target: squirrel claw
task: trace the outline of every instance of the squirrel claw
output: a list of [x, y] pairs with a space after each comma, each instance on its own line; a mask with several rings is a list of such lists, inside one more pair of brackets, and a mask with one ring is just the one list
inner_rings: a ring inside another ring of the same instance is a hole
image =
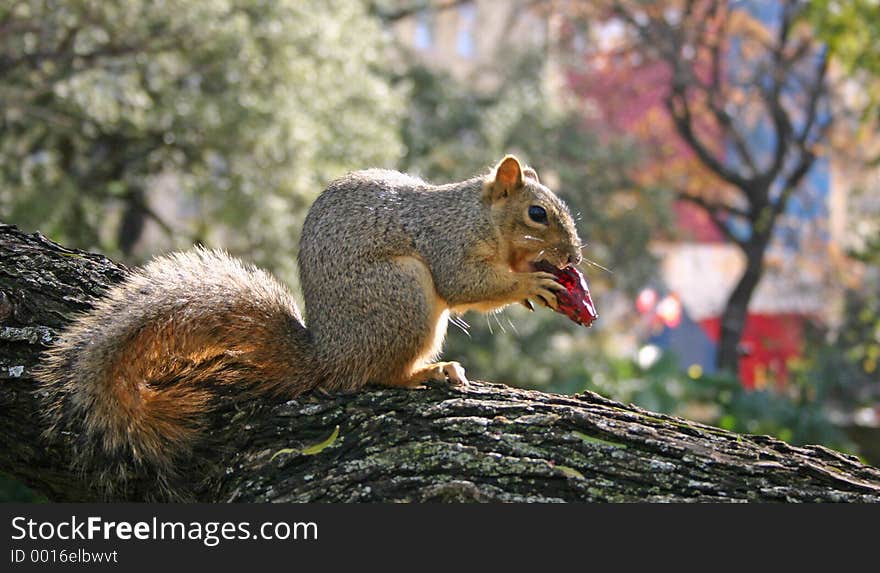
[[442, 367], [442, 371], [449, 383], [455, 386], [467, 386], [469, 382], [465, 375], [465, 371], [461, 364], [457, 362], [447, 362]]
[[556, 296], [556, 291], [564, 291], [565, 287], [557, 281], [553, 274], [541, 271], [530, 273], [524, 273], [522, 276], [522, 294], [541, 305], [556, 310], [558, 307], [558, 302]]
[[546, 296], [543, 292], [537, 296], [538, 301], [543, 305], [555, 311], [558, 307], [558, 302], [555, 295]]

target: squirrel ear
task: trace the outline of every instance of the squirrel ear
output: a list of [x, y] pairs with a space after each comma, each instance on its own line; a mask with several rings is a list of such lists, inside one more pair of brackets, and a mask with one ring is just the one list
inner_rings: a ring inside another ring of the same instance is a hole
[[529, 167], [525, 167], [523, 170], [523, 176], [527, 178], [531, 179], [537, 183], [541, 183], [536, 172], [533, 168]]
[[492, 180], [489, 185], [490, 196], [492, 200], [500, 199], [508, 196], [512, 190], [515, 190], [523, 185], [523, 171], [520, 163], [517, 158], [511, 155], [506, 155], [493, 170]]

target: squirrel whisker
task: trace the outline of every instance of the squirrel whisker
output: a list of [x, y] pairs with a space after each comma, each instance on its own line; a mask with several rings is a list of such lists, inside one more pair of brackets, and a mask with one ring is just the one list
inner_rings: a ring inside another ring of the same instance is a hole
[[471, 336], [469, 331], [470, 325], [466, 322], [459, 316], [453, 316], [451, 315], [448, 319], [450, 323], [456, 326], [470, 338]]
[[588, 258], [584, 258], [581, 264], [577, 265], [581, 270], [585, 270], [582, 265], [584, 264], [588, 264], [595, 267], [600, 269], [610, 274], [614, 274], [613, 271], [607, 268]]
[[511, 328], [517, 335], [519, 334], [518, 330], [515, 325], [512, 321], [509, 316], [506, 316], [506, 319]]
[[502, 332], [505, 333], [507, 332], [500, 320], [497, 312], [493, 312], [492, 315]]

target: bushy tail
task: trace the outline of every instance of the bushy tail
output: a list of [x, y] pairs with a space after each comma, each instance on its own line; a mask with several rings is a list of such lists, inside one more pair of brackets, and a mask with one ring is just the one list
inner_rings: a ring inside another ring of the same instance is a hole
[[73, 439], [76, 463], [95, 480], [105, 497], [119, 497], [133, 478], [155, 481], [155, 498], [174, 497], [177, 468], [189, 458], [200, 439], [214, 402], [220, 394], [245, 397], [256, 395], [296, 395], [314, 386], [312, 342], [289, 291], [270, 275], [219, 252], [200, 249], [157, 259], [108, 291], [89, 312], [75, 318], [46, 355], [37, 375], [47, 401], [48, 437]]

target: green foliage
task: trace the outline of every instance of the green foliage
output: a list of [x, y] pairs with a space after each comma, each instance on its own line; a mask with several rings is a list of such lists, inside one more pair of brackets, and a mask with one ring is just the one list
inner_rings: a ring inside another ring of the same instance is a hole
[[880, 37], [880, 7], [875, 0], [813, 0], [806, 5], [804, 16], [809, 22], [820, 39], [826, 43], [830, 52], [847, 74], [858, 78], [865, 119], [880, 119]]
[[483, 116], [495, 100], [489, 96], [482, 95], [455, 81], [447, 74], [435, 71], [418, 64], [411, 64], [400, 81], [409, 86], [410, 106], [401, 124], [401, 138], [406, 150], [398, 168], [405, 172], [418, 173], [424, 178], [438, 182], [465, 179], [486, 168], [493, 160], [497, 160], [498, 150], [488, 148], [487, 135], [483, 129]]
[[823, 339], [814, 344], [822, 353], [823, 360], [811, 364], [807, 372], [811, 377], [838, 380], [833, 398], [852, 407], [867, 406], [880, 401], [880, 316], [880, 286], [875, 267], [875, 280], [866, 280], [866, 288], [859, 290], [847, 290], [844, 294], [843, 320], [835, 336], [830, 340]]
[[826, 42], [830, 50], [849, 71], [863, 70], [875, 76], [880, 76], [880, 51], [877, 46], [880, 41], [880, 13], [877, 2], [873, 0], [813, 0], [806, 5], [805, 15], [821, 38]]
[[[856, 447], [832, 421], [827, 403], [836, 388], [837, 379], [805, 362], [796, 367], [788, 384], [753, 390], [745, 389], [736, 377], [722, 374], [690, 376], [680, 371], [676, 359], [668, 353], [648, 369], [643, 370], [630, 361], [620, 361], [610, 377], [594, 377], [586, 387], [620, 401], [635, 403], [646, 409], [677, 415], [736, 432], [771, 435], [793, 444], [822, 444], [849, 452], [855, 451]], [[832, 356], [813, 359], [820, 364]]]
[[[842, 322], [831, 339], [821, 343], [827, 359], [814, 365], [808, 375], [840, 381], [831, 399], [848, 413], [857, 407], [874, 406], [880, 401], [880, 254], [877, 212], [869, 209], [848, 213], [849, 256], [861, 264], [861, 284], [856, 288], [846, 287]], [[859, 87], [848, 92], [844, 104], [861, 112], [861, 125], [865, 142], [856, 141], [854, 148], [868, 150], [870, 166], [876, 168], [880, 160], [872, 143], [876, 138], [876, 126], [880, 116], [880, 8], [874, 0], [815, 0], [807, 5], [805, 16], [843, 70], [847, 79]], [[864, 188], [851, 190], [853, 204], [871, 205], [868, 197], [877, 190], [869, 184]]]
[[402, 151], [397, 131], [402, 99], [384, 74], [386, 47], [378, 20], [368, 14], [363, 2], [344, 0], [74, 0], [26, 0], [0, 8], [0, 29], [5, 37], [0, 52], [0, 217], [30, 228], [37, 227], [66, 244], [115, 252], [128, 227], [108, 223], [136, 212], [152, 217], [156, 211], [144, 203], [145, 191], [164, 181], [167, 197], [192, 210], [192, 220], [171, 231], [187, 246], [193, 239], [212, 242], [224, 228], [235, 232], [223, 234], [223, 246], [248, 250], [251, 257], [287, 272], [304, 209], [330, 179], [364, 165], [393, 166]]

